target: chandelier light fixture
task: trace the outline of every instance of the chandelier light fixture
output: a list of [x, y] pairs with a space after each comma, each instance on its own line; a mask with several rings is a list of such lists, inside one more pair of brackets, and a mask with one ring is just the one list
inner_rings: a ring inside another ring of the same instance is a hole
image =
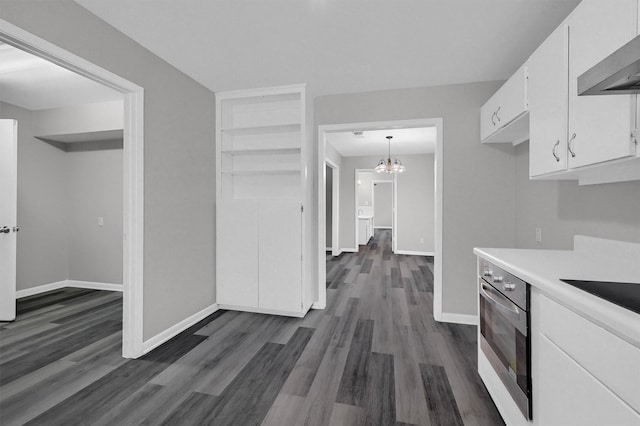
[[395, 157], [392, 161], [390, 154], [390, 143], [393, 136], [386, 136], [388, 143], [388, 156], [386, 160], [384, 158], [380, 160], [378, 164], [375, 168], [376, 173], [389, 173], [387, 174], [396, 173], [403, 173], [406, 169], [402, 162]]

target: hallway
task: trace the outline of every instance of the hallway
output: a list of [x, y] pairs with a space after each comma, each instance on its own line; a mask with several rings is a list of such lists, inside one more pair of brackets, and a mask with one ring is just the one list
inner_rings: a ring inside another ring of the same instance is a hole
[[[17, 322], [3, 325], [0, 330], [0, 421], [3, 425], [20, 424], [72, 425], [76, 424], [109, 425], [156, 424], [277, 425], [400, 425], [498, 425], [503, 424], [476, 372], [476, 327], [435, 323], [432, 314], [432, 262], [428, 257], [398, 256], [391, 253], [390, 231], [378, 230], [374, 238], [356, 254], [344, 254], [327, 262], [327, 310], [314, 310], [301, 319], [220, 310], [137, 361], [120, 359], [119, 333], [102, 335], [85, 324], [90, 321], [86, 305], [102, 312], [101, 321], [120, 322], [121, 313], [111, 292], [89, 291], [50, 306], [36, 297], [20, 301]], [[91, 330], [84, 345], [72, 347], [62, 343], [73, 330]], [[16, 374], [13, 365], [23, 359], [35, 364]], [[68, 347], [51, 355], [50, 344]], [[22, 341], [16, 332], [20, 328], [24, 334]], [[35, 309], [26, 312], [25, 303]]]

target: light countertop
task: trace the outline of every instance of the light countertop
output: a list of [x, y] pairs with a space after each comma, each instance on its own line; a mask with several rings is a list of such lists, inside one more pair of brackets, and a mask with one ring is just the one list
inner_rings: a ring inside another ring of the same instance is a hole
[[546, 250], [487, 248], [475, 248], [474, 253], [529, 283], [541, 292], [582, 315], [636, 346], [640, 347], [640, 315], [560, 281], [562, 279], [567, 279], [640, 283], [640, 244], [627, 243], [588, 237], [576, 236], [574, 243], [574, 250]]

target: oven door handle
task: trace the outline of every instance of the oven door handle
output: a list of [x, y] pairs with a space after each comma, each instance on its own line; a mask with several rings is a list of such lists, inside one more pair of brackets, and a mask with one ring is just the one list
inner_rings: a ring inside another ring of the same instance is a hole
[[[506, 313], [515, 318], [519, 318], [520, 314], [518, 307], [514, 304], [507, 298], [498, 292], [492, 289], [485, 284], [481, 282], [480, 288], [482, 295], [493, 305], [500, 310]], [[508, 305], [504, 304], [497, 299], [491, 294], [494, 294], [500, 298], [508, 303]]]

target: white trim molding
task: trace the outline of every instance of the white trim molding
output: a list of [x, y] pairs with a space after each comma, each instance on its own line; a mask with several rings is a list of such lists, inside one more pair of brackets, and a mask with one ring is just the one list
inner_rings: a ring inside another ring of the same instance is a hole
[[29, 288], [16, 291], [16, 299], [24, 298], [35, 295], [50, 291], [57, 290], [63, 288], [67, 286], [67, 280], [62, 280], [64, 281], [60, 281], [41, 285]]
[[197, 323], [220, 309], [220, 308], [216, 302], [185, 319], [152, 337], [143, 343], [143, 350], [145, 354], [168, 341], [183, 331]]
[[272, 315], [277, 315], [289, 317], [304, 318], [310, 307], [314, 307], [312, 302], [311, 306], [307, 306], [307, 308], [303, 308], [302, 312], [295, 312], [273, 309], [255, 307], [241, 306], [237, 305], [221, 304], [219, 306], [220, 309], [236, 311], [245, 312], [258, 313]]
[[432, 257], [434, 256], [434, 252], [413, 251], [409, 250], [396, 250], [395, 254], [404, 255], [426, 256], [430, 256]]
[[123, 285], [121, 284], [105, 283], [85, 281], [71, 280], [67, 280], [67, 287], [81, 288], [88, 289], [101, 290], [110, 291], [123, 292]]
[[143, 312], [144, 208], [144, 89], [137, 85], [54, 44], [30, 33], [0, 18], [0, 41], [47, 60], [69, 70], [113, 89], [123, 94], [124, 102], [123, 184], [123, 317], [123, 357], [136, 358], [143, 354]]
[[459, 324], [470, 325], [478, 325], [479, 323], [478, 316], [476, 315], [461, 314], [451, 313], [445, 313], [443, 312], [440, 319], [438, 319], [439, 322], [443, 322]]

